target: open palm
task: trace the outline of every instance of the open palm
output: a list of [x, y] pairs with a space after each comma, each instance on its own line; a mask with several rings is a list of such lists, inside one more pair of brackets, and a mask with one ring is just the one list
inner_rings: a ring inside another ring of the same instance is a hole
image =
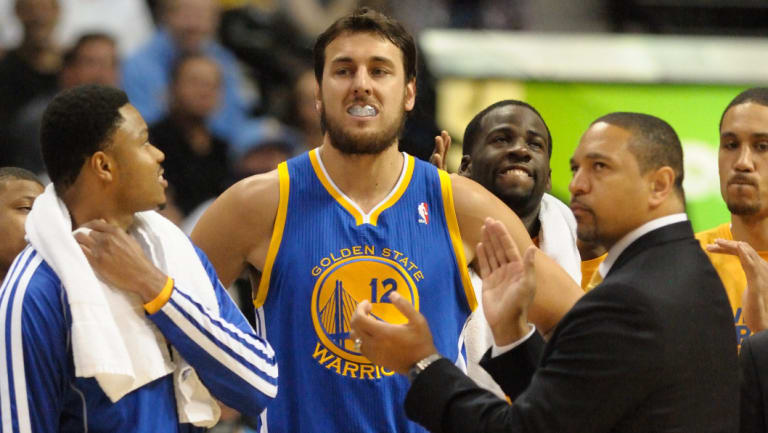
[[504, 225], [498, 221], [487, 219], [482, 229], [482, 240], [477, 246], [477, 253], [480, 275], [483, 281], [483, 307], [485, 316], [494, 336], [497, 345], [509, 344], [522, 337], [527, 330], [527, 310], [533, 299], [536, 287], [534, 262], [537, 249], [532, 246], [527, 249], [523, 259]]
[[742, 297], [744, 321], [753, 333], [768, 329], [768, 262], [761, 257], [753, 247], [746, 242], [722, 239], [716, 239], [715, 243], [707, 246], [708, 251], [736, 256], [740, 260], [747, 282], [745, 290]]

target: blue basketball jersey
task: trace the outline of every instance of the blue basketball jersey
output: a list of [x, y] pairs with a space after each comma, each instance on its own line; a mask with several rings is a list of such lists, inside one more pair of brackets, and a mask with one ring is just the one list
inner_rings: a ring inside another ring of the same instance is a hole
[[395, 188], [382, 202], [366, 214], [337, 188], [326, 172], [318, 151], [314, 150], [279, 165], [280, 199], [274, 230], [256, 300], [258, 328], [275, 349], [280, 371], [279, 393], [263, 417], [263, 432], [423, 432], [422, 427], [406, 419], [403, 404], [409, 385], [407, 379], [372, 363], [355, 349], [349, 334], [349, 321], [359, 302], [365, 299], [372, 301], [372, 316], [390, 323], [405, 323], [406, 319], [389, 301], [388, 295], [396, 290], [427, 318], [439, 353], [459, 363], [463, 363], [460, 335], [467, 318], [476, 305], [468, 273], [454, 208], [449, 175], [406, 154], [404, 166]]

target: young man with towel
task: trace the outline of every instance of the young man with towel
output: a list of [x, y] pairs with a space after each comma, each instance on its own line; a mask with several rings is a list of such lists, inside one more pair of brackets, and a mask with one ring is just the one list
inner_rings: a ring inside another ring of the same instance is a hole
[[208, 260], [179, 229], [153, 211], [164, 204], [166, 182], [162, 175], [163, 153], [149, 143], [146, 124], [121, 90], [100, 86], [84, 86], [64, 91], [51, 102], [43, 117], [41, 141], [44, 160], [52, 182], [38, 198], [25, 224], [30, 245], [16, 258], [0, 291], [0, 402], [2, 432], [145, 432], [150, 431], [197, 432], [215, 424], [219, 415], [217, 400], [244, 413], [259, 413], [277, 392], [277, 367], [272, 347], [255, 333], [224, 290]]

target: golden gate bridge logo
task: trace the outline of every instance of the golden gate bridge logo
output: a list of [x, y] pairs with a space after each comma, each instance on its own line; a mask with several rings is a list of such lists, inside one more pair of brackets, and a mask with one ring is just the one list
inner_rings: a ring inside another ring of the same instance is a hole
[[362, 354], [354, 349], [354, 344], [350, 337], [350, 320], [361, 300], [369, 300], [372, 305], [371, 315], [378, 320], [393, 324], [406, 323], [406, 319], [389, 300], [389, 294], [395, 291], [413, 304], [415, 308], [419, 308], [417, 288], [413, 281], [402, 266], [393, 260], [374, 256], [359, 256], [340, 261], [327, 269], [318, 278], [312, 296], [312, 314], [313, 324], [318, 337], [325, 346], [338, 356], [350, 361], [361, 363], [371, 363]]
[[[347, 348], [352, 345], [349, 337], [350, 329], [350, 320], [359, 303], [343, 288], [343, 284], [341, 280], [336, 280], [334, 292], [325, 304], [320, 311], [320, 319], [327, 336], [335, 345], [351, 353], [360, 353]], [[372, 314], [376, 319], [381, 319]]]

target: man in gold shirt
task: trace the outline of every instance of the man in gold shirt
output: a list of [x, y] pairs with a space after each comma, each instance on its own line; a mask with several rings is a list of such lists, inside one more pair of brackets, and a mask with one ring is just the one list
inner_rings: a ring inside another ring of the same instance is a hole
[[734, 318], [739, 344], [749, 335], [768, 327], [768, 314], [764, 311], [768, 295], [748, 288], [757, 287], [767, 287], [764, 276], [768, 276], [768, 185], [768, 88], [752, 88], [744, 91], [734, 98], [724, 111], [720, 124], [719, 170], [721, 193], [731, 214], [731, 221], [697, 234], [697, 238], [709, 256], [725, 287], [734, 312]]

